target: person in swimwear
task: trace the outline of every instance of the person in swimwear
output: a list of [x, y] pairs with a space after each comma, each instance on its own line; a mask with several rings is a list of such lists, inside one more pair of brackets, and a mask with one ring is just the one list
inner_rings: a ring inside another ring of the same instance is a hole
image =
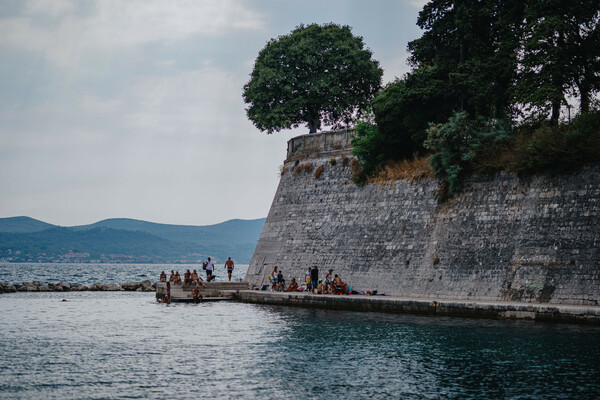
[[334, 279], [333, 282], [333, 288], [332, 293], [333, 293], [337, 294], [340, 290], [342, 294], [346, 294], [348, 293], [349, 287], [346, 283], [342, 281], [340, 277], [336, 274]]
[[203, 298], [203, 297], [198, 284], [198, 282], [197, 280], [194, 288], [192, 291], [193, 299], [195, 304], [198, 304], [198, 302], [202, 302]]
[[173, 270], [171, 270], [171, 273], [169, 278], [169, 282], [173, 282], [171, 283], [175, 282], [175, 278], [176, 276]]
[[328, 291], [327, 286], [323, 281], [322, 279], [319, 280], [319, 284], [317, 287], [317, 294], [328, 294]]
[[160, 275], [160, 282], [166, 282], [166, 274], [163, 270]]
[[170, 304], [171, 296], [171, 282], [167, 282], [166, 285], [166, 290], [165, 294], [160, 302], [161, 303], [165, 303]]
[[288, 286], [285, 290], [285, 292], [293, 292], [297, 291], [298, 287], [298, 284], [295, 278], [292, 278], [289, 285]]
[[228, 276], [228, 280], [231, 281], [231, 278], [234, 267], [234, 263], [231, 259], [231, 257], [228, 257], [228, 259], [226, 262], [224, 266], [227, 270]]

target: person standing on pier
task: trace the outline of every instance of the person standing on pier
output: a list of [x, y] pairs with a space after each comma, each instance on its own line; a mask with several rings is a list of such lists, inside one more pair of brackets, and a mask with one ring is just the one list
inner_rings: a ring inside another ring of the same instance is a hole
[[311, 290], [314, 295], [316, 289], [317, 289], [319, 283], [318, 282], [318, 267], [319, 266], [315, 265], [312, 267], [311, 274]]
[[231, 281], [232, 274], [234, 267], [234, 263], [231, 259], [231, 257], [228, 257], [228, 259], [225, 264], [224, 266], [227, 270], [228, 276], [228, 280]]
[[305, 275], [305, 282], [307, 289], [307, 291], [311, 289], [311, 267], [308, 267], [308, 270], [306, 274]]
[[277, 280], [278, 270], [278, 266], [275, 266], [273, 270], [269, 276], [269, 279], [272, 284], [271, 291], [275, 291], [276, 290]]

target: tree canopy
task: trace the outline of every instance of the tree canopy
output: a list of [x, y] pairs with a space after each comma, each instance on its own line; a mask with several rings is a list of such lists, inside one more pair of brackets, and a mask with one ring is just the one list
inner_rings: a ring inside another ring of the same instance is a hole
[[361, 37], [352, 36], [351, 27], [332, 24], [320, 25], [312, 24], [307, 26], [301, 25], [289, 34], [270, 40], [258, 54], [250, 80], [244, 87], [243, 92], [247, 115], [259, 130], [269, 133], [298, 126], [306, 123], [311, 134], [316, 132], [323, 124], [336, 127], [353, 123], [359, 111], [366, 107], [380, 87], [383, 72], [377, 61], [372, 59], [372, 53], [365, 46]]
[[[446, 182], [451, 190], [459, 187], [458, 180], [476, 153], [498, 145], [498, 140], [511, 140], [526, 150], [519, 157], [533, 165], [549, 165], [553, 161], [542, 152], [554, 147], [564, 150], [564, 144], [576, 143], [575, 136], [596, 150], [598, 132], [575, 134], [558, 126], [561, 107], [570, 107], [568, 100], [579, 102], [580, 120], [597, 125], [597, 96], [600, 91], [600, 4], [597, 0], [526, 0], [522, 1], [492, 0], [430, 0], [419, 13], [417, 24], [424, 32], [421, 37], [408, 43], [412, 71], [384, 87], [371, 102], [375, 125], [356, 142], [355, 154], [365, 168], [372, 166], [382, 167], [384, 160], [406, 158], [416, 151], [433, 153], [429, 159], [437, 178]], [[544, 163], [527, 158], [536, 153]], [[548, 124], [537, 135], [533, 133], [541, 124]], [[522, 161], [512, 160], [512, 165], [521, 165]], [[525, 133], [516, 139], [519, 128]], [[492, 131], [495, 140], [488, 140]], [[584, 158], [590, 160], [597, 156], [591, 155]], [[541, 140], [541, 135], [547, 135], [547, 140]]]

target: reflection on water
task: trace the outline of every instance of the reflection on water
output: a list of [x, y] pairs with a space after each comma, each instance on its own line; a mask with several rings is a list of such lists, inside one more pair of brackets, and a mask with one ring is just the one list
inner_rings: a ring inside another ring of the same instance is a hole
[[109, 292], [78, 292], [74, 293], [19, 293], [0, 296], [0, 397], [21, 398], [166, 398], [233, 398], [439, 398], [600, 398], [600, 328], [523, 322], [479, 320], [288, 308], [226, 302], [160, 305], [155, 303], [152, 293]]

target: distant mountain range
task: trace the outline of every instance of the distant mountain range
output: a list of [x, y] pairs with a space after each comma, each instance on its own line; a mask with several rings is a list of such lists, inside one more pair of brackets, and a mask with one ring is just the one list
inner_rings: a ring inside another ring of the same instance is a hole
[[21, 217], [0, 218], [0, 261], [7, 262], [136, 262], [159, 263], [196, 263], [209, 256], [220, 262], [230, 257], [235, 261], [242, 264], [249, 263], [266, 219], [242, 220], [236, 219], [213, 225], [203, 226], [177, 225], [162, 224], [132, 219], [108, 219], [89, 225], [62, 227], [24, 216]]

